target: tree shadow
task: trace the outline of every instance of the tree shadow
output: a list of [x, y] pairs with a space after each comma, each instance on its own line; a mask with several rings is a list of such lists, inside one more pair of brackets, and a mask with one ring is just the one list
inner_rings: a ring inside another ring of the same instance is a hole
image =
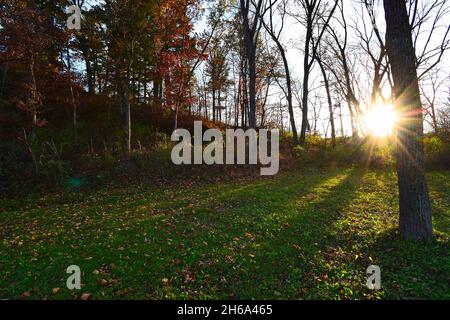
[[[262, 182], [255, 185], [246, 185], [234, 190], [226, 191], [218, 196], [218, 203], [223, 206], [222, 199], [236, 206], [231, 212], [228, 206], [207, 216], [216, 222], [209, 232], [217, 236], [204, 238], [210, 245], [211, 256], [216, 262], [214, 267], [208, 268], [210, 273], [226, 275], [227, 284], [216, 288], [228, 296], [243, 298], [277, 298], [277, 292], [287, 289], [285, 280], [289, 280], [294, 272], [307, 274], [308, 263], [326, 247], [328, 239], [327, 230], [340, 215], [341, 211], [352, 198], [353, 191], [357, 189], [363, 178], [364, 170], [358, 169], [349, 169], [316, 176], [306, 184], [292, 177], [278, 181]], [[190, 245], [199, 249], [200, 235], [191, 234]], [[283, 292], [283, 296], [294, 296], [295, 292]], [[259, 290], [254, 290], [257, 283]]]

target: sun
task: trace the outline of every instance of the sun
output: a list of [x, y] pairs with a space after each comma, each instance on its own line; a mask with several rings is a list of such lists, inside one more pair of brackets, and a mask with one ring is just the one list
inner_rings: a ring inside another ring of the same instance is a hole
[[397, 117], [393, 105], [389, 104], [381, 104], [377, 105], [367, 112], [364, 118], [364, 124], [367, 131], [370, 134], [377, 137], [386, 137], [392, 134], [394, 128], [397, 121]]

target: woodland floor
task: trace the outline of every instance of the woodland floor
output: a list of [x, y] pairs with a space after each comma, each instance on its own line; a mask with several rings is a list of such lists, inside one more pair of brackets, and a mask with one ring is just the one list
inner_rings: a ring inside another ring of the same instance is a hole
[[[0, 298], [55, 299], [78, 299], [86, 292], [94, 299], [182, 299], [186, 298], [261, 299], [378, 299], [427, 298], [450, 299], [450, 172], [432, 172], [428, 174], [432, 199], [436, 240], [424, 246], [398, 240], [398, 204], [395, 174], [389, 171], [348, 168], [331, 170], [307, 170], [280, 174], [277, 178], [162, 188], [148, 185], [110, 187], [95, 191], [68, 192], [43, 196], [32, 195], [21, 199], [0, 199]], [[374, 293], [366, 288], [366, 268], [372, 264], [381, 266], [383, 290]], [[66, 287], [66, 267], [77, 264], [82, 270], [82, 291], [69, 291]]]

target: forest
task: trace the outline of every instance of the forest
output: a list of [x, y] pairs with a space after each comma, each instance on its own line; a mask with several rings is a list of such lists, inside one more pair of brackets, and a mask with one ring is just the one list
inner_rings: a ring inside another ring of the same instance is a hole
[[450, 299], [450, 2], [444, 0], [0, 0], [0, 299], [39, 300], [214, 300], [235, 299], [260, 300], [381, 300]]

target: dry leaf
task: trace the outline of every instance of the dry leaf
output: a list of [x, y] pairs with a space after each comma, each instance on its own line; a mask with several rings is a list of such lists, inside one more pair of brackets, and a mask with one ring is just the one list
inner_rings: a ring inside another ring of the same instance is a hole
[[88, 300], [92, 298], [92, 295], [88, 293], [84, 293], [81, 297], [81, 300]]
[[98, 282], [99, 285], [102, 286], [106, 286], [108, 285], [108, 281], [104, 279], [100, 279]]

